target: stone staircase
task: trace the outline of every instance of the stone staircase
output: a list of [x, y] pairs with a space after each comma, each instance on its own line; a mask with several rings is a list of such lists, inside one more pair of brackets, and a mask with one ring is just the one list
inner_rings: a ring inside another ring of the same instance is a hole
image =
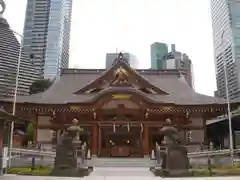
[[92, 158], [90, 161], [89, 159], [87, 163], [89, 166], [100, 167], [144, 167], [148, 168], [154, 165], [155, 161], [151, 160], [148, 158]]
[[[102, 179], [106, 179], [108, 180], [112, 179], [116, 180], [120, 179], [129, 180], [137, 179], [138, 180], [152, 180], [154, 179], [154, 175], [150, 170], [149, 172], [149, 168], [141, 167], [136, 168], [136, 167], [96, 167], [92, 173], [90, 174], [89, 179], [97, 179], [99, 178], [98, 177], [102, 177]], [[100, 180], [100, 178], [99, 179]]]

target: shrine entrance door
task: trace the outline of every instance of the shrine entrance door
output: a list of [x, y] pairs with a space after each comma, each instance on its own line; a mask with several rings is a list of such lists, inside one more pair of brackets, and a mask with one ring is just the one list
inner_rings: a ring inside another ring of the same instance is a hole
[[118, 131], [115, 132], [111, 131], [107, 131], [107, 129], [106, 128], [104, 132], [104, 127], [102, 130], [101, 142], [102, 140], [101, 155], [101, 156], [110, 157], [143, 157], [142, 139], [140, 129], [139, 127], [139, 131], [128, 131], [130, 132]]
[[140, 142], [139, 135], [137, 135], [133, 133], [109, 133], [107, 137], [107, 139], [109, 146], [109, 153], [110, 157], [140, 157], [141, 155], [141, 151], [139, 151], [139, 144]]

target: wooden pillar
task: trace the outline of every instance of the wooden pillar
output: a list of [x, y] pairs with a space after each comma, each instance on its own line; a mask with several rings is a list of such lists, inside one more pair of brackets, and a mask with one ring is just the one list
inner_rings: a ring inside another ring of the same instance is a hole
[[204, 135], [204, 139], [203, 144], [206, 146], [208, 146], [209, 142], [208, 143], [209, 139], [208, 141], [207, 130], [207, 124], [206, 126], [207, 119], [205, 116], [203, 119], [203, 125]]
[[186, 128], [183, 128], [183, 135], [184, 143], [187, 144], [187, 137], [186, 134], [187, 136], [187, 132]]
[[3, 150], [4, 144], [3, 146], [4, 132], [4, 122], [1, 122], [0, 125], [0, 149]]
[[148, 132], [149, 128], [149, 126], [148, 128], [145, 124], [144, 127], [143, 134], [144, 132], [143, 141], [143, 145], [144, 155], [149, 155], [149, 130]]
[[93, 124], [92, 135], [92, 154], [96, 155], [98, 150], [98, 125], [97, 124]]
[[101, 152], [102, 144], [102, 133], [100, 124], [98, 124], [98, 154], [96, 155], [100, 156]]

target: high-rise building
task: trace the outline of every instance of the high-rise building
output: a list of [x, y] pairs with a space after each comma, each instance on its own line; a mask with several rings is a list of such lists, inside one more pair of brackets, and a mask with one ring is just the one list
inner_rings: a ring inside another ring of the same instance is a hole
[[69, 64], [69, 52], [70, 30], [71, 23], [72, 5], [72, 0], [28, 0], [27, 4], [26, 13], [24, 32], [24, 48], [28, 53], [32, 54], [33, 58], [34, 65], [41, 71], [41, 77], [48, 79], [52, 79], [56, 77], [59, 73], [60, 69], [64, 68], [68, 68]]
[[[231, 100], [235, 98], [240, 97], [240, 0], [211, 0], [211, 9], [212, 21], [213, 33], [214, 51], [215, 65], [217, 85], [217, 91], [218, 96], [226, 98], [226, 93], [225, 78], [228, 82], [229, 96]], [[226, 63], [227, 79], [224, 72], [225, 67], [224, 62]]]
[[[15, 89], [16, 85], [16, 79], [18, 62], [19, 56], [20, 44], [17, 39], [10, 27], [6, 19], [0, 17], [0, 98], [5, 98], [12, 97], [14, 94]], [[30, 59], [28, 54], [26, 54], [23, 49], [21, 54], [19, 74], [18, 88], [18, 92], [16, 92], [20, 95], [28, 95], [29, 93], [29, 88], [32, 83], [38, 79], [39, 75], [38, 76], [38, 71], [34, 68], [31, 59]]]
[[[136, 56], [130, 53], [123, 53], [123, 56], [124, 58], [128, 63], [131, 67], [137, 69], [139, 65], [139, 63]], [[117, 57], [118, 59], [119, 53], [107, 53], [106, 56], [106, 67], [107, 69], [111, 67], [112, 67], [112, 66], [114, 63], [116, 59]]]
[[186, 72], [185, 76], [186, 80], [188, 83], [190, 87], [194, 88], [193, 72], [193, 68], [192, 63], [188, 55], [184, 53], [182, 53], [178, 51], [176, 51], [176, 47], [175, 44], [172, 44], [171, 47], [171, 52], [170, 52], [163, 57], [162, 64], [162, 69], [176, 69], [183, 70]]
[[163, 58], [167, 53], [168, 55], [168, 48], [167, 44], [163, 43], [156, 42], [151, 45], [151, 69], [162, 69], [163, 63], [162, 65]]

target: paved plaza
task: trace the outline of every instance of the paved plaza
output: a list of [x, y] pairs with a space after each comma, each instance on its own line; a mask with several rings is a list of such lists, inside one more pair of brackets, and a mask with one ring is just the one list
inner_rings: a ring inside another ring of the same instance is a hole
[[193, 177], [187, 178], [162, 178], [153, 176], [151, 172], [146, 168], [96, 168], [95, 170], [90, 176], [82, 178], [78, 178], [60, 177], [40, 177], [26, 176], [10, 175], [6, 175], [2, 177], [0, 177], [0, 179], [11, 180], [33, 180], [31, 179], [38, 180], [66, 180], [64, 179], [71, 180], [77, 180], [81, 179], [88, 180], [139, 180], [161, 180], [165, 179], [170, 180], [175, 180], [179, 179], [184, 180], [184, 179], [191, 180], [189, 179], [200, 180], [240, 180], [240, 177], [217, 177], [191, 178]]

